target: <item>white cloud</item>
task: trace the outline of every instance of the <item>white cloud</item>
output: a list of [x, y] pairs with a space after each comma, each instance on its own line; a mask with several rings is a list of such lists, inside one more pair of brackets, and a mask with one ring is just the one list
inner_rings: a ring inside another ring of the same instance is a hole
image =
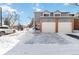
[[11, 3], [7, 3], [8, 6], [9, 4], [9, 6], [13, 4]]
[[2, 7], [2, 12], [4, 13], [8, 12], [6, 13], [12, 14], [14, 12], [18, 13], [17, 12], [17, 10], [12, 8], [9, 6], [5, 5], [1, 5], [0, 7]]
[[42, 9], [37, 7], [33, 7], [33, 10], [36, 11], [42, 11]]
[[21, 14], [25, 13], [23, 12], [25, 11], [21, 11]]
[[69, 5], [69, 3], [64, 3], [64, 5]]
[[38, 3], [37, 2], [33, 8], [34, 11], [42, 11], [41, 7], [40, 9], [40, 4]]
[[40, 6], [39, 3], [36, 3], [36, 6], [39, 7]]
[[35, 11], [41, 11], [41, 9], [40, 8], [36, 8]]

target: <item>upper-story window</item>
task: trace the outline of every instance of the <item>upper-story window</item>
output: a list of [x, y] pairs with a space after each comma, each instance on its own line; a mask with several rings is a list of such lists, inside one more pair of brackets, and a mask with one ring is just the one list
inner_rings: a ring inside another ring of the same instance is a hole
[[49, 16], [49, 14], [44, 14], [44, 16]]
[[60, 14], [55, 14], [55, 16], [60, 16]]
[[54, 16], [61, 16], [61, 12], [58, 10], [57, 9], [54, 13]]
[[43, 16], [50, 16], [50, 12], [47, 10], [46, 9], [43, 13]]
[[61, 16], [70, 16], [69, 13], [70, 12], [63, 12], [62, 11]]
[[67, 14], [61, 14], [61, 16], [67, 16]]
[[51, 11], [50, 16], [53, 16], [53, 12], [52, 13]]
[[69, 14], [69, 16], [74, 16], [74, 14]]

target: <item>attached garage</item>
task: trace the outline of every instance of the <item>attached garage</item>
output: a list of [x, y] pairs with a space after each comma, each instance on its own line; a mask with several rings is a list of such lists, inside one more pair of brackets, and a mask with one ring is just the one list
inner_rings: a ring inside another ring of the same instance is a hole
[[46, 18], [42, 18], [41, 21], [41, 32], [51, 33], [55, 33], [56, 31], [56, 27], [55, 18], [53, 16], [52, 18], [50, 17], [51, 18], [47, 17]]
[[65, 17], [67, 18], [63, 17], [58, 18], [54, 17], [51, 17], [53, 18], [44, 18], [40, 20], [42, 20], [41, 23], [41, 32], [52, 33], [57, 33], [55, 32], [62, 33], [71, 33], [73, 29], [73, 21], [72, 23], [73, 17]]
[[74, 19], [70, 17], [62, 17], [59, 19], [58, 26], [58, 32], [63, 33], [71, 33], [73, 28], [72, 26], [73, 26], [72, 20]]
[[56, 28], [55, 23], [56, 22], [43, 22], [42, 25], [42, 32], [46, 32], [53, 33], [55, 32], [55, 26]]
[[72, 23], [70, 22], [59, 22], [58, 27], [58, 32], [63, 33], [71, 33], [72, 31]]

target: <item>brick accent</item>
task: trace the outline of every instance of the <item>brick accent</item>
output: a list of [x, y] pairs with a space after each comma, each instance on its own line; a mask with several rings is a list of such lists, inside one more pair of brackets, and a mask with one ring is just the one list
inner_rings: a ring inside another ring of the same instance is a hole
[[56, 32], [58, 32], [58, 27], [59, 17], [55, 17], [56, 28]]
[[74, 19], [74, 30], [79, 30], [79, 19]]
[[73, 16], [72, 25], [72, 33], [74, 29], [74, 18]]
[[42, 32], [42, 19], [40, 19], [40, 32]]

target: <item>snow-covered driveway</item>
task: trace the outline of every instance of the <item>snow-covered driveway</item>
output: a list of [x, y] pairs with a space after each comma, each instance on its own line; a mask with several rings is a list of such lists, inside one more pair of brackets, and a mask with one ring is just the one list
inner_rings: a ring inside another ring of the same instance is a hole
[[25, 44], [66, 44], [71, 43], [69, 41], [63, 38], [57, 34], [55, 33], [31, 33], [35, 36], [31, 37], [33, 38], [31, 39], [30, 40], [25, 42]]
[[45, 55], [50, 54], [48, 55], [52, 54], [54, 55], [55, 54], [79, 54], [79, 40], [74, 39], [63, 34], [59, 33], [55, 34], [56, 33], [51, 34], [47, 33], [49, 34], [45, 33], [38, 33], [28, 32], [24, 32], [23, 35], [18, 36], [17, 39], [20, 40], [18, 44], [12, 49], [5, 53], [6, 56], [6, 54], [9, 55], [25, 55], [23, 54], [27, 55], [32, 54], [30, 55], [36, 54], [34, 55], [43, 54]]

